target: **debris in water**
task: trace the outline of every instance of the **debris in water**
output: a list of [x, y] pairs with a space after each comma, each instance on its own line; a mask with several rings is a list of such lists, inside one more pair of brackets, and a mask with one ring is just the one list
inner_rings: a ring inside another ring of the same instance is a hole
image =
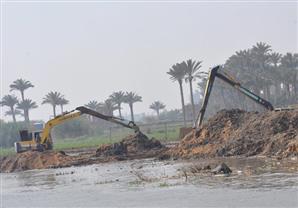
[[232, 171], [225, 163], [221, 163], [221, 164], [217, 166], [217, 167], [210, 171], [214, 174], [228, 174], [232, 173]]

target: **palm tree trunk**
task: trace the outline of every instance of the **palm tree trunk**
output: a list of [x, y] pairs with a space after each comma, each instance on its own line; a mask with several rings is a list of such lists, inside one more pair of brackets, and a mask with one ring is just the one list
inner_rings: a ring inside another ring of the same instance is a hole
[[30, 120], [29, 119], [29, 110], [25, 110], [24, 112], [25, 120], [29, 125]]
[[190, 90], [191, 101], [192, 109], [192, 122], [196, 121], [195, 120], [195, 109], [193, 95], [193, 94], [192, 79], [189, 80]]
[[280, 90], [280, 85], [279, 81], [277, 81], [275, 82], [275, 86], [274, 101], [274, 105], [276, 105], [277, 101], [277, 100], [280, 96], [281, 88]]
[[290, 91], [290, 87], [289, 83], [286, 83], [287, 99], [288, 98], [289, 99], [291, 95]]
[[64, 105], [60, 105], [61, 109], [61, 113], [62, 115], [64, 111], [63, 106]]
[[24, 100], [24, 91], [21, 91], [21, 96], [23, 102]]
[[267, 100], [270, 100], [271, 95], [270, 92], [271, 94], [270, 89], [270, 85], [268, 85], [270, 84], [266, 85], [266, 88]]
[[11, 105], [11, 109], [13, 120], [13, 122], [16, 123], [16, 118], [14, 109]]
[[159, 109], [156, 109], [157, 115], [158, 120], [160, 120], [160, 116]]
[[133, 104], [129, 104], [131, 115], [131, 121], [135, 122], [134, 121], [134, 115], [133, 108]]
[[55, 118], [56, 116], [56, 107], [57, 106], [53, 105], [53, 114]]
[[119, 117], [122, 118], [121, 111], [121, 105], [118, 104]]
[[186, 114], [185, 110], [184, 97], [182, 84], [182, 80], [179, 80], [179, 84], [181, 99], [181, 100], [183, 115], [184, 127], [186, 127]]

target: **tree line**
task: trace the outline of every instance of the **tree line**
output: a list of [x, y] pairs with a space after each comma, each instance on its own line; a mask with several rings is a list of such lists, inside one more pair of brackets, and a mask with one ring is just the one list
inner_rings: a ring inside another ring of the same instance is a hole
[[241, 83], [252, 91], [262, 96], [276, 106], [284, 106], [293, 104], [298, 102], [298, 53], [289, 53], [283, 54], [273, 51], [271, 46], [263, 42], [259, 42], [251, 48], [238, 51], [227, 60], [224, 65], [224, 70], [233, 74]]
[[[19, 91], [21, 96], [21, 100], [16, 96], [13, 94], [4, 95], [0, 103], [2, 106], [6, 106], [10, 109], [4, 113], [7, 116], [12, 116], [12, 119], [15, 124], [16, 122], [16, 116], [19, 115], [23, 117], [25, 122], [28, 124], [30, 120], [29, 115], [30, 110], [37, 108], [38, 106], [34, 100], [27, 98], [25, 98], [25, 91], [29, 89], [29, 88], [33, 88], [35, 86], [29, 81], [21, 78], [16, 80], [10, 85], [10, 91]], [[45, 104], [50, 103], [53, 107], [53, 115], [56, 116], [56, 107], [58, 104], [61, 108], [61, 113], [63, 113], [63, 106], [69, 103], [69, 101], [61, 94], [57, 92], [49, 92], [43, 99], [42, 103], [40, 104]]]
[[[233, 75], [242, 85], [273, 103], [274, 106], [281, 106], [293, 104], [298, 102], [297, 94], [298, 92], [298, 53], [289, 53], [283, 54], [273, 51], [271, 46], [263, 42], [259, 42], [252, 46], [251, 48], [237, 51], [231, 56], [227, 60], [223, 65], [223, 70]], [[199, 106], [194, 104], [194, 87], [199, 93], [199, 100], [203, 97], [204, 90], [207, 80], [207, 73], [202, 70], [202, 65], [203, 61], [190, 59], [172, 65], [167, 73], [171, 80], [178, 83], [181, 101], [181, 107], [184, 123], [188, 114], [194, 122]], [[5, 113], [6, 116], [12, 116], [13, 122], [16, 123], [16, 115], [24, 116], [24, 121], [29, 122], [29, 111], [39, 106], [33, 101], [25, 97], [25, 91], [35, 86], [31, 82], [24, 79], [16, 79], [10, 86], [10, 91], [20, 91], [20, 99], [16, 96], [12, 94], [5, 95], [2, 99], [0, 104], [9, 108]], [[247, 98], [243, 97], [221, 81], [216, 81], [212, 94], [214, 98], [210, 98], [209, 111], [215, 111], [219, 108], [224, 108], [241, 107], [247, 110], [255, 108], [258, 109], [255, 104], [250, 102]], [[101, 102], [93, 100], [86, 104], [87, 107], [101, 112], [108, 115], [113, 115], [114, 111], [118, 110], [118, 115], [122, 118], [121, 106], [123, 103], [128, 104], [130, 111], [132, 121], [134, 121], [134, 104], [137, 102], [142, 102], [142, 97], [134, 92], [128, 92], [118, 91], [111, 94], [108, 99]], [[58, 92], [51, 91], [45, 95], [41, 104], [48, 104], [52, 105], [54, 118], [57, 114], [56, 109], [60, 105], [60, 113], [64, 112], [63, 107], [69, 103], [65, 96]], [[160, 101], [155, 101], [148, 107], [155, 111], [158, 118], [160, 114], [160, 110], [165, 109], [165, 105]], [[184, 82], [189, 84], [190, 98], [189, 104], [185, 104], [183, 89]], [[193, 86], [193, 82], [197, 80], [197, 85]], [[241, 99], [237, 99], [240, 95]]]
[[[232, 56], [230, 56], [222, 66], [223, 73], [227, 73], [237, 80], [245, 87], [269, 101], [276, 107], [286, 106], [296, 104], [298, 101], [298, 53], [289, 53], [283, 54], [273, 51], [271, 46], [263, 42], [259, 42], [248, 49], [236, 51]], [[179, 83], [179, 88], [184, 124], [188, 113], [193, 121], [198, 113], [203, 96], [208, 77], [206, 72], [202, 71], [202, 61], [198, 61], [191, 59], [174, 64], [167, 73], [171, 80]], [[237, 91], [220, 80], [216, 80], [212, 91], [207, 110], [207, 116], [216, 113], [219, 109], [228, 108], [240, 108], [246, 110], [260, 111], [262, 108]], [[190, 106], [185, 104], [183, 90], [183, 82], [189, 83], [190, 97]], [[198, 81], [196, 87], [199, 97], [198, 104], [194, 105], [194, 95], [192, 83], [196, 78]]]
[[[269, 101], [276, 107], [286, 106], [298, 103], [298, 53], [289, 53], [283, 54], [273, 51], [271, 46], [262, 42], [260, 42], [247, 49], [237, 51], [226, 60], [221, 69], [223, 73], [227, 73], [237, 80], [245, 87]], [[148, 107], [156, 112], [156, 118], [148, 116], [143, 119], [144, 122], [163, 120], [177, 120], [182, 119], [186, 125], [186, 120], [194, 120], [199, 111], [208, 76], [201, 66], [204, 61], [189, 59], [172, 65], [166, 73], [170, 76], [170, 80], [178, 83], [181, 104], [181, 108], [169, 111], [160, 112], [166, 108], [165, 104], [160, 101], [155, 101]], [[38, 107], [36, 103], [25, 96], [25, 92], [34, 86], [31, 82], [24, 79], [16, 79], [10, 86], [10, 91], [18, 91], [20, 97], [10, 94], [3, 96], [0, 104], [7, 107], [6, 116], [12, 116], [13, 124], [1, 121], [0, 144], [6, 146], [10, 146], [18, 139], [17, 129], [21, 129], [26, 127], [26, 123], [30, 121], [29, 115], [30, 111]], [[206, 114], [207, 117], [222, 109], [239, 108], [250, 111], [262, 110], [260, 107], [237, 91], [220, 80], [216, 80], [211, 94]], [[128, 92], [118, 91], [112, 93], [107, 99], [101, 102], [94, 100], [84, 105], [87, 107], [100, 112], [104, 114], [114, 116], [115, 110], [122, 119], [122, 108], [124, 104], [129, 105], [131, 120], [135, 121], [134, 108], [135, 103], [142, 102], [142, 97], [134, 92]], [[93, 120], [93, 118], [82, 118], [78, 120], [69, 122], [57, 127], [58, 137], [72, 137], [81, 136], [85, 134], [92, 135], [101, 133], [101, 123], [105, 127], [112, 124], [104, 124], [104, 121]], [[60, 107], [60, 113], [64, 113], [64, 108], [69, 102], [64, 95], [58, 92], [51, 91], [43, 97], [41, 104], [51, 104], [54, 117], [57, 113], [57, 107]], [[183, 90], [184, 84], [188, 85], [190, 97], [189, 101], [185, 101]], [[25, 122], [16, 122], [16, 115], [21, 115]], [[95, 126], [91, 128], [88, 120]]]
[[[116, 91], [118, 92], [113, 92], [105, 101], [101, 102], [99, 102], [95, 100], [89, 101], [85, 106], [91, 109], [102, 113], [110, 116], [114, 116], [114, 111], [117, 110], [120, 118], [123, 118], [122, 113], [122, 104], [128, 104], [130, 111], [131, 121], [134, 121], [134, 104], [138, 102], [142, 102], [142, 97], [136, 93], [134, 92], [130, 92]], [[155, 101], [148, 107], [151, 109], [155, 111], [157, 115], [158, 118], [160, 114], [160, 110], [165, 109], [166, 106], [160, 101]]]
[[[31, 99], [25, 98], [25, 91], [30, 88], [33, 88], [34, 86], [31, 82], [24, 79], [16, 79], [10, 86], [10, 91], [19, 91], [21, 96], [21, 100], [13, 94], [4, 95], [0, 103], [2, 106], [6, 106], [10, 109], [5, 112], [5, 116], [12, 116], [13, 123], [16, 123], [16, 116], [18, 115], [23, 116], [26, 123], [29, 123], [29, 111], [38, 107], [38, 105], [33, 101]], [[108, 99], [104, 100], [103, 102], [99, 102], [95, 100], [93, 100], [86, 104], [85, 106], [89, 108], [100, 112], [107, 115], [113, 116], [115, 110], [117, 110], [121, 119], [122, 117], [122, 109], [121, 105], [124, 103], [128, 104], [130, 111], [131, 116], [131, 120], [134, 121], [134, 104], [138, 102], [142, 102], [142, 97], [134, 92], [128, 92], [118, 91], [111, 94]], [[54, 118], [57, 116], [57, 106], [60, 106], [60, 113], [63, 114], [65, 105], [69, 104], [69, 100], [66, 99], [64, 95], [56, 91], [52, 91], [47, 93], [40, 104], [51, 104]], [[154, 101], [148, 108], [155, 110], [158, 117], [160, 110], [165, 108], [165, 105], [159, 101]]]

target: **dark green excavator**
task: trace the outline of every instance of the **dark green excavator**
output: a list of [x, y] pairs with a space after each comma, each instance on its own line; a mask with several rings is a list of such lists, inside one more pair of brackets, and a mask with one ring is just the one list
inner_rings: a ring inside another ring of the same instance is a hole
[[241, 92], [243, 94], [258, 104], [262, 106], [266, 109], [271, 111], [275, 110], [272, 104], [268, 101], [262, 98], [244, 87], [230, 75], [225, 72], [221, 72], [219, 71], [221, 67], [219, 66], [215, 66], [217, 67], [212, 68], [209, 73], [207, 82], [204, 95], [202, 106], [196, 120], [194, 124], [194, 128], [196, 129], [201, 127], [204, 116], [213, 85], [216, 77], [217, 78], [218, 78], [230, 85]]

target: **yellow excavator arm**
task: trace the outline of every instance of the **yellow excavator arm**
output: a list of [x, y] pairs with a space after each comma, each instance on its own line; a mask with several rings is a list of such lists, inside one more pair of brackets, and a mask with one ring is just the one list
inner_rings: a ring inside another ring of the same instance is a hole
[[[78, 117], [82, 115], [83, 114], [79, 111], [70, 111], [72, 112], [67, 112], [54, 118], [50, 120], [46, 123], [41, 136], [40, 143], [41, 144], [47, 145], [51, 145], [53, 142], [52, 143], [51, 132], [52, 128], [67, 121], [71, 120]], [[51, 149], [49, 147], [45, 149]]]

